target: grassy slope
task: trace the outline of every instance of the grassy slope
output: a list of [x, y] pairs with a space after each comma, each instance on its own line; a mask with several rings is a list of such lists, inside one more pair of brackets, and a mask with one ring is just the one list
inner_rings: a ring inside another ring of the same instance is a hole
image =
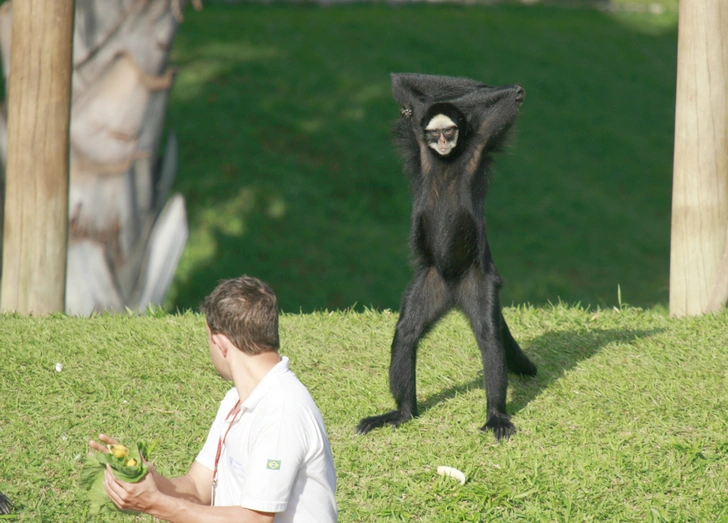
[[661, 17], [620, 16], [582, 9], [511, 5], [488, 7], [351, 5], [328, 8], [210, 4], [200, 13], [189, 11], [175, 43], [174, 60], [180, 69], [170, 106], [169, 122], [181, 139], [181, 166], [176, 188], [186, 195], [192, 234], [167, 305], [173, 309], [194, 308], [218, 279], [249, 272], [270, 282], [281, 296], [283, 309], [292, 312], [367, 306], [395, 309], [409, 276], [407, 248], [410, 196], [390, 141], [390, 127], [398, 112], [390, 93], [388, 74], [393, 70], [469, 76], [493, 84], [521, 82], [528, 92], [512, 153], [501, 157], [486, 209], [495, 260], [508, 285], [503, 292], [504, 303], [575, 302], [614, 305], [619, 283], [624, 301], [641, 306], [667, 302], [676, 31], [673, 11]]
[[[361, 438], [352, 432], [360, 417], [392, 408], [386, 384], [388, 349], [396, 316], [387, 312], [290, 314], [281, 318], [283, 352], [291, 357], [294, 370], [309, 387], [324, 414], [337, 465], [340, 522], [420, 521], [433, 522], [491, 521], [616, 521], [728, 522], [725, 500], [728, 495], [728, 351], [727, 314], [679, 320], [654, 312], [633, 309], [589, 311], [558, 306], [541, 309], [522, 308], [505, 311], [515, 335], [540, 368], [535, 380], [511, 379], [508, 407], [520, 432], [510, 441], [497, 445], [491, 435], [480, 434], [485, 409], [477, 351], [462, 317], [451, 314], [421, 346], [418, 374], [421, 417], [397, 430], [383, 429]], [[16, 501], [19, 521], [71, 523], [85, 521], [85, 501], [76, 484], [87, 440], [103, 429], [125, 440], [161, 438], [155, 462], [164, 473], [183, 473], [200, 444], [227, 385], [217, 378], [208, 359], [201, 316], [189, 315], [156, 317], [32, 318], [0, 317], [2, 376], [0, 380], [0, 489]], [[461, 468], [469, 478], [464, 486], [434, 473], [439, 464]], [[146, 518], [114, 516], [102, 521], [150, 521]]]

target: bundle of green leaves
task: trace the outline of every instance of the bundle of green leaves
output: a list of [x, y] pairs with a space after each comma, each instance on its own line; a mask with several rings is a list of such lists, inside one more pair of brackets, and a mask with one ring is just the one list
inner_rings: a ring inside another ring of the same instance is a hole
[[156, 441], [150, 445], [140, 444], [133, 444], [128, 447], [120, 444], [108, 445], [109, 453], [98, 452], [89, 457], [80, 474], [80, 485], [82, 489], [88, 491], [88, 496], [91, 504], [89, 514], [94, 515], [99, 514], [103, 509], [119, 510], [107, 496], [104, 486], [104, 473], [108, 464], [111, 468], [112, 472], [117, 479], [132, 483], [141, 481], [149, 469], [142, 456], [147, 457], [155, 445]]

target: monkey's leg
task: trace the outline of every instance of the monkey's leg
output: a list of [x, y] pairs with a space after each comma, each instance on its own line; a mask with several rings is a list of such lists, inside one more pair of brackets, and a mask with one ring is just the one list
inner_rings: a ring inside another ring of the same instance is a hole
[[496, 275], [485, 273], [479, 268], [473, 267], [462, 280], [458, 289], [458, 303], [469, 318], [482, 358], [487, 407], [487, 421], [480, 429], [484, 431], [492, 430], [496, 439], [508, 438], [517, 431], [506, 412], [507, 377], [506, 354], [501, 335], [501, 315], [498, 294], [498, 279]]
[[519, 345], [510, 333], [510, 331], [501, 310], [500, 314], [501, 324], [501, 332], [502, 342], [505, 350], [506, 364], [508, 370], [516, 374], [528, 376], [535, 376], [537, 373], [537, 367], [528, 358], [523, 352]]
[[358, 434], [365, 434], [373, 429], [389, 424], [395, 427], [417, 416], [416, 391], [416, 354], [419, 341], [429, 329], [449, 308], [451, 303], [449, 290], [435, 269], [422, 269], [415, 277], [405, 293], [391, 349], [391, 357], [389, 373], [390, 390], [396, 402], [397, 409], [378, 416], [373, 416], [362, 419], [356, 429]]

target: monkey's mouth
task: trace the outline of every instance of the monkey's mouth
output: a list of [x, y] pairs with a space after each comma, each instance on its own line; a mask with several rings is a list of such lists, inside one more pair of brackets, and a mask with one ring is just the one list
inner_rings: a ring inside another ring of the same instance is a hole
[[442, 146], [438, 147], [438, 151], [442, 156], [446, 156], [447, 155], [451, 152], [452, 148], [450, 146], [446, 145], [444, 146]]

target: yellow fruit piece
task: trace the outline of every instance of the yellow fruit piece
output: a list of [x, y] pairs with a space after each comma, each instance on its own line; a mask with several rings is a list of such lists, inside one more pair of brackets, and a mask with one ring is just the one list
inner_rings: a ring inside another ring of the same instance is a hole
[[119, 444], [113, 444], [108, 446], [111, 453], [117, 458], [125, 458], [128, 454], [128, 450], [126, 446]]
[[131, 467], [133, 467], [137, 465], [137, 460], [136, 460], [132, 458], [127, 461], [126, 462], [126, 466]]

